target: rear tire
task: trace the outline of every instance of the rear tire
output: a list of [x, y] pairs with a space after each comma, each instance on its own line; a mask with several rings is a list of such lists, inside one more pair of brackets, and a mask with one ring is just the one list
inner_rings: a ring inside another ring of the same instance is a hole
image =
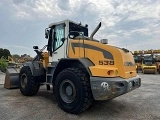
[[20, 72], [19, 79], [19, 85], [21, 93], [26, 96], [31, 96], [35, 95], [38, 91], [40, 86], [40, 84], [36, 83], [35, 79], [32, 75], [32, 73], [29, 67], [28, 66], [24, 66], [24, 68], [23, 66]]
[[68, 112], [74, 114], [78, 114], [84, 111], [91, 106], [92, 102], [93, 102], [93, 98], [90, 85], [89, 76], [89, 75], [77, 68], [67, 68], [60, 72], [59, 74], [57, 78], [56, 77], [55, 86], [55, 93], [56, 99], [58, 103], [61, 108], [62, 109], [66, 112]]

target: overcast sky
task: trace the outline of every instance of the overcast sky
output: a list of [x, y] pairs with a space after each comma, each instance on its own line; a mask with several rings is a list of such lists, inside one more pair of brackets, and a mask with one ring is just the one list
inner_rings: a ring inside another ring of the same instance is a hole
[[124, 47], [130, 50], [135, 50], [160, 49], [160, 0], [0, 0], [0, 48], [6, 48], [10, 50], [12, 54], [18, 54], [20, 55], [25, 53], [34, 56], [35, 54], [32, 48], [33, 45], [38, 45], [40, 48], [47, 44], [47, 39], [44, 38], [44, 30], [50, 23], [55, 22], [61, 21], [67, 19], [84, 24], [88, 24], [89, 28], [89, 34], [91, 34], [92, 30], [96, 27], [99, 22], [102, 22], [102, 26], [98, 32], [95, 36], [96, 39], [108, 38], [109, 44], [120, 47]]

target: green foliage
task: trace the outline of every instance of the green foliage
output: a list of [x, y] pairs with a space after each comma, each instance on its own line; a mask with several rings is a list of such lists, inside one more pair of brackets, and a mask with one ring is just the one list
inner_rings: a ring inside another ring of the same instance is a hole
[[0, 60], [0, 70], [3, 72], [5, 72], [8, 65], [8, 63], [7, 63], [5, 58], [2, 56]]
[[4, 49], [0, 48], [0, 59], [2, 56], [7, 59], [9, 55], [10, 56], [11, 56], [10, 51], [8, 49]]
[[20, 58], [20, 55], [16, 54], [14, 54], [13, 53], [12, 58]]

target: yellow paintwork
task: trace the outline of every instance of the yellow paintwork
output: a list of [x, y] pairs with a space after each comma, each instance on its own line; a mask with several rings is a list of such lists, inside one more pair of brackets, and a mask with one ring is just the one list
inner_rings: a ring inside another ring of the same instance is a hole
[[136, 62], [138, 63], [135, 63], [137, 67], [137, 68], [141, 68], [141, 62]]
[[[89, 67], [89, 68], [91, 72], [94, 76], [99, 76], [112, 77], [117, 77], [118, 76], [118, 72], [117, 68], [113, 67], [114, 68], [111, 67], [107, 68], [106, 66], [98, 65], [94, 66]], [[107, 73], [109, 70], [110, 74], [107, 74]]]
[[[108, 77], [106, 73], [107, 73], [108, 70], [113, 70], [113, 71], [117, 70], [118, 72], [118, 74], [117, 75], [109, 76], [112, 77], [119, 76], [123, 78], [129, 78], [137, 75], [136, 70], [136, 68], [134, 60], [132, 54], [129, 52], [126, 53], [126, 52], [120, 49], [110, 45], [106, 45], [95, 41], [88, 40], [84, 40], [84, 43], [90, 45], [103, 49], [109, 52], [113, 55], [115, 65], [99, 65], [99, 60], [106, 60], [113, 61], [109, 59], [105, 59], [102, 52], [97, 50], [85, 48], [85, 58], [87, 58], [91, 60], [95, 65], [90, 67], [89, 68], [92, 74], [92, 76], [95, 76]], [[83, 58], [84, 56], [84, 51], [83, 47], [75, 47], [75, 52], [74, 54], [73, 49], [71, 43], [83, 43], [83, 40], [70, 40], [69, 44], [68, 55], [69, 58]], [[131, 66], [124, 66], [125, 62], [131, 62], [135, 65]]]
[[136, 66], [137, 71], [138, 69], [142, 69], [142, 65], [141, 62], [136, 62], [136, 64], [135, 62]]
[[43, 66], [45, 69], [48, 65], [49, 67], [49, 53], [48, 52], [44, 52], [42, 53], [43, 57], [43, 61], [42, 59]]
[[160, 54], [160, 49], [158, 50], [154, 50], [150, 49], [152, 50], [144, 50], [134, 51], [134, 53], [132, 53], [136, 55], [147, 54]]
[[156, 66], [157, 65], [148, 66], [144, 64], [142, 64], [142, 69], [157, 69]]
[[12, 57], [8, 56], [8, 62], [11, 63], [15, 63], [15, 62]]

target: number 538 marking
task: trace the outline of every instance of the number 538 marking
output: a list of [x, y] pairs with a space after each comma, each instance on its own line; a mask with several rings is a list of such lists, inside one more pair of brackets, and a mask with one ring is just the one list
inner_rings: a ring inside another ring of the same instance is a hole
[[114, 61], [102, 60], [100, 60], [99, 63], [99, 65], [114, 65]]

